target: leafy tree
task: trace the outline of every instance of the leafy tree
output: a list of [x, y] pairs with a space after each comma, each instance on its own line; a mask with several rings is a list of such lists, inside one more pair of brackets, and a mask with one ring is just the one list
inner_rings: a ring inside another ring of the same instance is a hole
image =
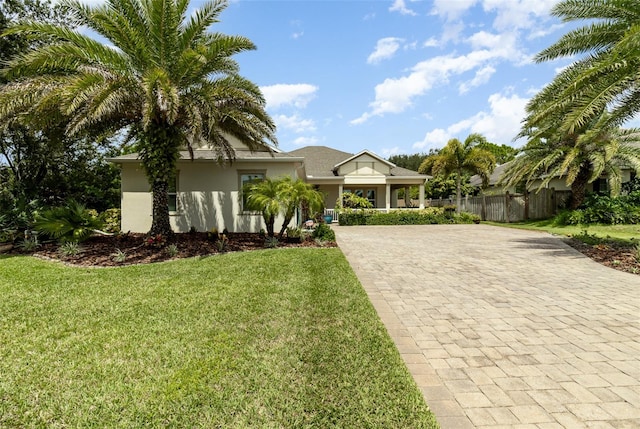
[[429, 154], [424, 153], [408, 154], [403, 154], [393, 155], [388, 158], [388, 160], [397, 166], [400, 167], [415, 171], [417, 171], [421, 164], [424, 159], [431, 154], [433, 154], [433, 148]]
[[640, 173], [640, 147], [636, 145], [640, 136], [640, 129], [621, 129], [611, 124], [608, 113], [604, 113], [598, 118], [594, 119], [576, 134], [563, 134], [556, 125], [562, 118], [553, 119], [539, 128], [527, 128], [527, 122], [521, 135], [530, 138], [521, 154], [505, 171], [499, 183], [508, 186], [514, 186], [524, 181], [528, 188], [539, 179], [538, 190], [546, 187], [553, 178], [564, 177], [572, 192], [571, 208], [575, 209], [581, 205], [585, 197], [587, 185], [606, 173], [612, 195], [619, 194], [621, 187], [621, 167], [626, 164]]
[[561, 133], [568, 135], [576, 134], [587, 127], [605, 111], [610, 110], [609, 122], [620, 125], [640, 112], [640, 3], [636, 0], [563, 0], [554, 6], [551, 13], [566, 22], [586, 21], [586, 25], [575, 29], [562, 36], [557, 42], [539, 53], [535, 58], [538, 63], [565, 57], [584, 55], [557, 75], [554, 80], [535, 96], [529, 104], [530, 117], [529, 122], [534, 125], [544, 122], [550, 117], [560, 118], [558, 124]]
[[418, 171], [422, 173], [449, 178], [454, 172], [456, 175], [456, 211], [460, 213], [462, 189], [463, 174], [478, 174], [482, 179], [484, 185], [488, 184], [489, 177], [495, 167], [496, 163], [494, 155], [486, 150], [477, 147], [478, 144], [486, 143], [486, 139], [482, 136], [478, 134], [471, 134], [462, 142], [455, 138], [450, 140], [445, 147], [441, 149], [437, 155], [433, 155], [426, 158], [421, 165]]
[[5, 73], [10, 82], [0, 89], [0, 120], [26, 114], [31, 119], [63, 115], [68, 122], [67, 131], [70, 135], [97, 134], [127, 129], [129, 141], [136, 141], [141, 161], [151, 186], [153, 201], [151, 234], [171, 234], [168, 206], [169, 179], [174, 175], [180, 148], [192, 149], [197, 145], [207, 145], [217, 152], [221, 160], [232, 160], [235, 153], [229, 137], [235, 137], [252, 149], [269, 148], [267, 141], [276, 143], [274, 123], [265, 111], [265, 100], [257, 86], [238, 74], [238, 65], [231, 55], [254, 49], [254, 44], [244, 37], [210, 33], [208, 28], [215, 23], [227, 4], [224, 0], [207, 1], [194, 13], [188, 14], [188, 0], [108, 0], [104, 5], [92, 7], [71, 0], [64, 4], [75, 18], [75, 24], [85, 26], [110, 41], [117, 49], [109, 47], [66, 26], [34, 21], [20, 23], [9, 30], [8, 34], [32, 35], [38, 34], [49, 38], [52, 42], [20, 54], [10, 61]]
[[496, 160], [496, 163], [499, 165], [506, 163], [514, 159], [518, 153], [519, 150], [505, 144], [499, 145], [489, 142], [481, 142], [476, 147], [487, 151], [493, 154]]
[[[443, 198], [447, 198], [457, 192], [457, 180], [456, 173], [453, 173], [447, 178], [440, 176], [433, 177], [426, 182], [425, 187], [425, 198], [430, 198], [434, 199]], [[469, 183], [470, 176], [467, 174], [463, 176], [461, 183], [461, 195], [473, 195], [478, 192], [477, 188], [473, 186]]]

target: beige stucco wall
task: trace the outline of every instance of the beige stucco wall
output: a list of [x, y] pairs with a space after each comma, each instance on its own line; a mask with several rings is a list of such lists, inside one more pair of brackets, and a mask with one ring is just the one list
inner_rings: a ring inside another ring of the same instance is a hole
[[[250, 162], [236, 161], [233, 165], [222, 167], [213, 162], [195, 161], [179, 161], [178, 166], [178, 187], [177, 192], [178, 210], [170, 216], [172, 228], [176, 232], [188, 232], [192, 225], [199, 231], [205, 231], [215, 227], [221, 231], [226, 228], [231, 232], [257, 232], [265, 226], [261, 216], [250, 213], [241, 213], [240, 191], [240, 172], [264, 172], [266, 176], [273, 178], [288, 175], [296, 178], [296, 165], [292, 162]], [[140, 165], [136, 163], [124, 163], [121, 170], [122, 180], [121, 206], [122, 210], [122, 231], [147, 232], [151, 226], [152, 198], [148, 182]], [[282, 224], [282, 218], [278, 218], [275, 225], [278, 230]]]

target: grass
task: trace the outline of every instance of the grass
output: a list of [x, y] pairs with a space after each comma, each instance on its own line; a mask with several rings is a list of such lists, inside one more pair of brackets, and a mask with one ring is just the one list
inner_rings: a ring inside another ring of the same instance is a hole
[[72, 268], [27, 257], [0, 257], [0, 427], [135, 427], [284, 428], [301, 427], [388, 428], [392, 427], [433, 428], [438, 426], [364, 292], [339, 249], [284, 249], [231, 254], [150, 265], [108, 269]]
[[511, 223], [483, 222], [484, 223], [497, 226], [524, 229], [546, 231], [553, 234], [569, 236], [578, 238], [585, 235], [593, 236], [604, 239], [617, 241], [626, 244], [632, 244], [637, 243], [640, 238], [640, 225], [603, 225], [599, 224], [579, 225], [571, 225], [561, 226], [555, 225], [552, 218], [547, 220], [541, 220]]

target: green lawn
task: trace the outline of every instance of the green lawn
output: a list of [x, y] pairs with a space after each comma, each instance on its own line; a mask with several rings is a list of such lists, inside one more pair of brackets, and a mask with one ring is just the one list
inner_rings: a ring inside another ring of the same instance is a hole
[[0, 427], [69, 427], [290, 428], [297, 427], [388, 428], [433, 428], [437, 426], [393, 344], [340, 250], [335, 249], [278, 249], [110, 269], [72, 268], [27, 257], [0, 257]]
[[602, 225], [598, 224], [580, 225], [554, 226], [552, 220], [542, 220], [512, 223], [482, 222], [488, 224], [498, 226], [525, 229], [546, 231], [553, 234], [571, 236], [582, 235], [585, 231], [590, 235], [594, 235], [600, 238], [606, 239], [608, 238], [629, 243], [635, 242], [636, 244], [640, 238], [640, 225]]

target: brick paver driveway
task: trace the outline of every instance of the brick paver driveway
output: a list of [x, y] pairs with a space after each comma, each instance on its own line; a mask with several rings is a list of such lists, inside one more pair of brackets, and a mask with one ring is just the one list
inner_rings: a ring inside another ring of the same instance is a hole
[[336, 227], [338, 243], [361, 281], [443, 429], [518, 427], [527, 428], [640, 428], [640, 277], [603, 267], [570, 248], [559, 239], [548, 234], [479, 225]]

